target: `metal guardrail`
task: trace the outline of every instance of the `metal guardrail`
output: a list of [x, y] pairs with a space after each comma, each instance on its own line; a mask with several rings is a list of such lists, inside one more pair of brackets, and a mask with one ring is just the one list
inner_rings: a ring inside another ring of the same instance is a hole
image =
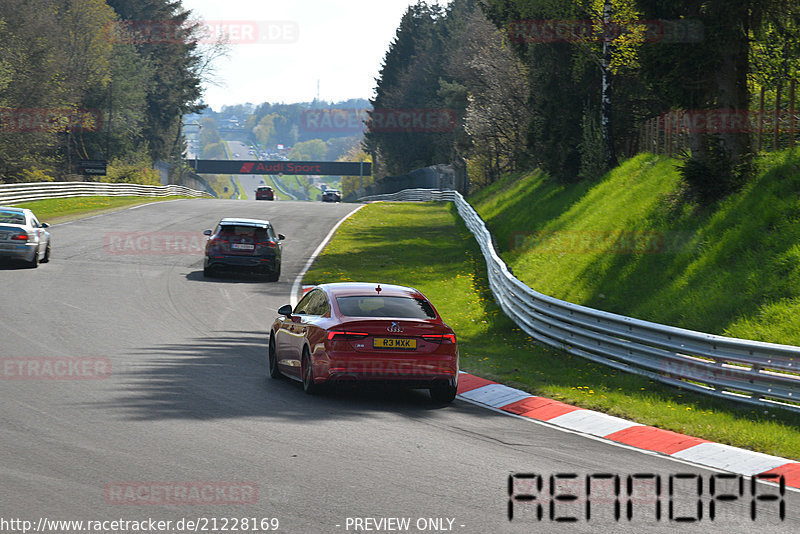
[[441, 190], [417, 188], [418, 189], [407, 189], [394, 193], [388, 194], [374, 195], [362, 197], [358, 199], [359, 202], [382, 201], [455, 201], [455, 197], [458, 193], [452, 190]]
[[416, 189], [364, 198], [360, 200], [420, 201], [453, 200], [462, 219], [476, 237], [486, 261], [489, 283], [495, 299], [507, 315], [525, 332], [539, 342], [614, 368], [642, 375], [654, 380], [697, 392], [769, 407], [779, 406], [800, 412], [800, 347], [754, 341], [709, 334], [641, 320], [598, 310], [556, 299], [533, 290], [512, 275], [494, 247], [492, 237], [483, 220], [458, 192]]
[[0, 204], [15, 203], [47, 199], [89, 196], [144, 196], [155, 197], [174, 196], [213, 197], [208, 193], [177, 185], [153, 186], [133, 184], [115, 183], [81, 182], [36, 182], [32, 183], [0, 184]]
[[280, 192], [290, 197], [291, 200], [298, 200], [296, 196], [288, 190], [288, 189], [282, 181], [277, 175], [270, 175], [271, 179], [272, 179], [273, 183]]

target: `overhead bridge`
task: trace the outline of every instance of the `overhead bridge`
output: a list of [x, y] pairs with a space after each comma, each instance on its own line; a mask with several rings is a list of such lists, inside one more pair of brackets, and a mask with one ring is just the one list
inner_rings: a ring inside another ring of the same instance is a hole
[[360, 176], [371, 175], [371, 162], [329, 162], [307, 161], [262, 161], [252, 160], [248, 161], [226, 160], [199, 160], [188, 160], [197, 174], [246, 174], [251, 175], [255, 174], [272, 175], [324, 175], [347, 176]]

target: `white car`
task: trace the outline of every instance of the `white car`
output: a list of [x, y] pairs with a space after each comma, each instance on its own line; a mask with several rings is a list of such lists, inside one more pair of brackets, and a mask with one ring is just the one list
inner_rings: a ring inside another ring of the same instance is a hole
[[20, 260], [28, 263], [30, 267], [36, 268], [40, 262], [44, 263], [50, 260], [50, 233], [45, 229], [50, 226], [46, 223], [40, 223], [31, 210], [27, 209], [11, 207], [0, 207], [0, 259]]

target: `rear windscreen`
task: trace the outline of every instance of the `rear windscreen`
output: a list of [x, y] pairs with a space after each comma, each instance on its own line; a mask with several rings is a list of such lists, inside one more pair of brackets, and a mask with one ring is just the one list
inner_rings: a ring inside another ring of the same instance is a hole
[[228, 225], [224, 225], [219, 228], [218, 236], [223, 239], [242, 238], [258, 241], [263, 241], [267, 240], [267, 230], [264, 228], [250, 226]]
[[425, 300], [408, 297], [359, 296], [336, 297], [340, 312], [345, 316], [360, 317], [385, 317], [419, 319], [434, 319], [436, 315], [430, 303]]
[[18, 212], [0, 211], [0, 223], [12, 224], [25, 225], [25, 218], [24, 214]]

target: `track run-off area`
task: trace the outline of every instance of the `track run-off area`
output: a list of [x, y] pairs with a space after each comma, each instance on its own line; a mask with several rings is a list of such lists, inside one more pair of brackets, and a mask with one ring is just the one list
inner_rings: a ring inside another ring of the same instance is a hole
[[[41, 527], [40, 519], [85, 521], [82, 525], [42, 532], [240, 532], [335, 533], [358, 532], [669, 532], [680, 531], [800, 532], [800, 494], [744, 479], [720, 477], [721, 473], [493, 411], [459, 399], [447, 407], [433, 403], [425, 391], [344, 390], [309, 397], [297, 383], [267, 379], [267, 333], [279, 306], [290, 302], [294, 280], [334, 225], [358, 206], [286, 201], [181, 200], [156, 203], [52, 226], [52, 261], [34, 270], [15, 266], [0, 266], [0, 353], [4, 373], [0, 382], [0, 532], [22, 532], [22, 526]], [[282, 276], [278, 283], [242, 276], [205, 279], [202, 273], [203, 231], [228, 216], [266, 218], [284, 235]], [[577, 489], [577, 500], [555, 499], [570, 486]], [[109, 523], [151, 519], [164, 524]], [[61, 365], [59, 372], [43, 372], [47, 366]]]

